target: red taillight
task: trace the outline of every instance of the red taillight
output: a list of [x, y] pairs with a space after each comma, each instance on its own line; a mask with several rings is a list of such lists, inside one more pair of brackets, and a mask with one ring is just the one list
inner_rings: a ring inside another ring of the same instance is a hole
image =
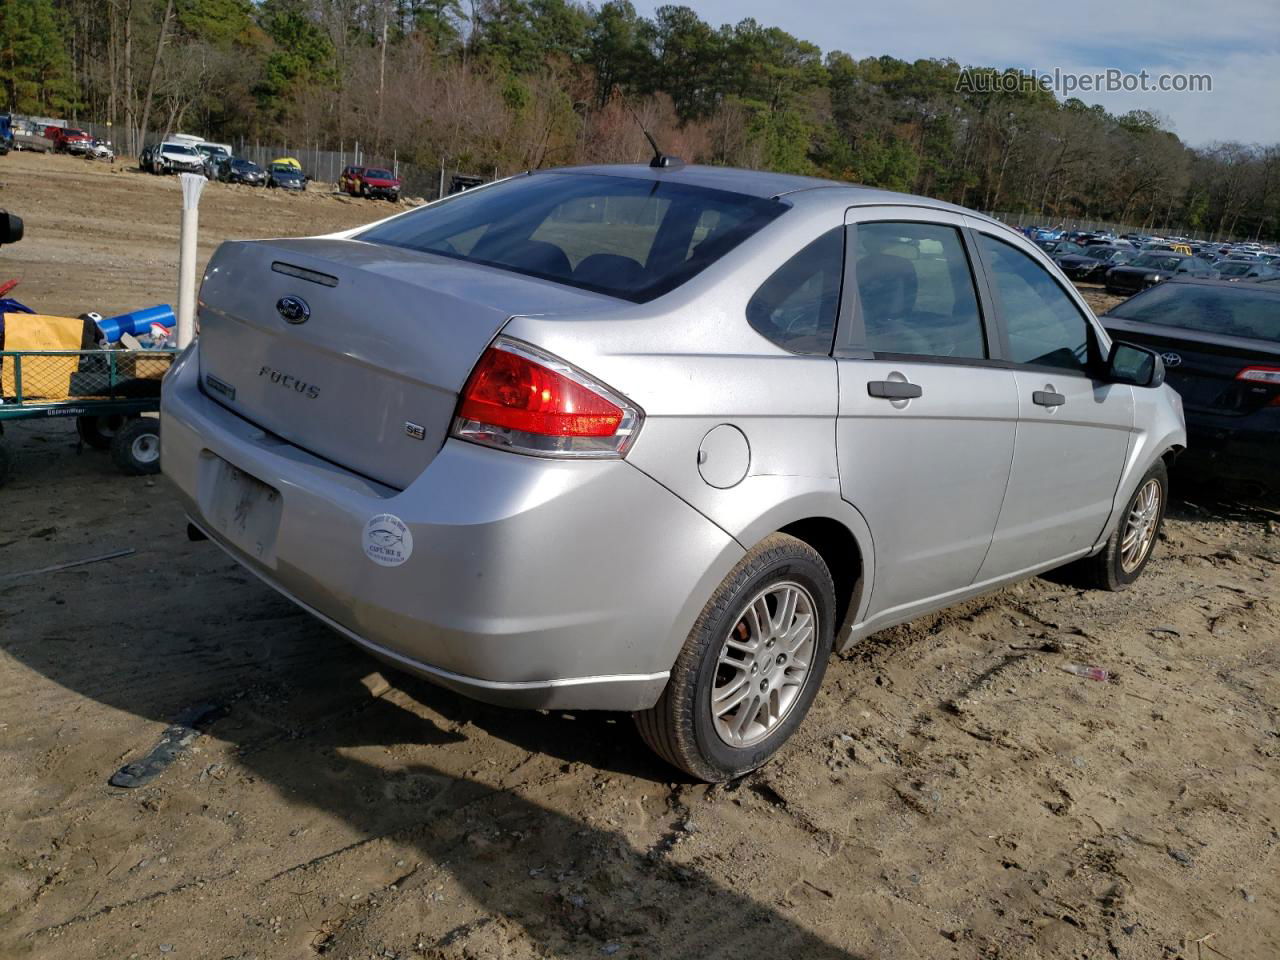
[[[1236, 376], [1236, 380], [1261, 386], [1271, 386], [1280, 389], [1280, 368], [1265, 366], [1253, 366], [1242, 369]], [[1269, 405], [1280, 406], [1280, 392], [1278, 392], [1269, 399]]]
[[491, 347], [482, 357], [467, 385], [459, 412], [460, 417], [493, 426], [542, 435], [596, 437], [613, 435], [622, 419], [623, 412], [618, 406], [562, 375], [524, 357]]
[[1276, 386], [1280, 386], [1280, 367], [1254, 366], [1243, 368], [1236, 376], [1236, 379], [1251, 382]]
[[640, 412], [622, 398], [563, 361], [526, 344], [500, 337], [482, 356], [464, 387], [452, 433], [455, 437], [538, 455], [579, 457], [622, 456], [639, 426]]

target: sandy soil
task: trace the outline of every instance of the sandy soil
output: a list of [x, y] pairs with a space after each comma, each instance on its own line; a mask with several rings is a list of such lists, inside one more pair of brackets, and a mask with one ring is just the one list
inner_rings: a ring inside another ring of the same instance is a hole
[[[682, 782], [643, 748], [625, 715], [502, 712], [385, 670], [248, 576], [210, 544], [186, 542], [183, 519], [160, 480], [121, 478], [102, 453], [77, 452], [69, 422], [51, 421], [9, 429], [16, 470], [0, 504], [0, 957], [377, 958], [488, 960], [544, 957], [717, 958], [1267, 958], [1280, 956], [1280, 514], [1264, 507], [1185, 501], [1175, 508], [1148, 573], [1126, 594], [1089, 593], [1041, 579], [885, 633], [833, 664], [810, 717], [778, 762], [737, 783], [714, 788]], [[46, 309], [127, 308], [171, 296], [178, 201], [174, 182], [59, 158], [11, 156], [0, 161], [0, 203], [28, 217], [29, 239], [3, 253], [1, 274], [23, 276], [22, 296]], [[311, 196], [278, 198], [214, 186], [207, 199], [206, 238], [343, 227], [388, 209]], [[227, 710], [154, 784], [131, 791], [107, 785], [113, 771], [148, 752], [173, 716], [204, 702]], [[136, 553], [47, 575], [15, 574], [127, 548]], [[1074, 662], [1111, 670], [1107, 683], [1082, 679], [1059, 669]]]

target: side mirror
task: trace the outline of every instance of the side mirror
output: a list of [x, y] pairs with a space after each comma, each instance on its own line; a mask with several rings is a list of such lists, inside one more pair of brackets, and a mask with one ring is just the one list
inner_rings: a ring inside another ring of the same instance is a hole
[[21, 218], [13, 214], [0, 210], [0, 245], [18, 242], [24, 237], [24, 225]]
[[1121, 341], [1117, 341], [1112, 344], [1107, 366], [1108, 379], [1112, 382], [1144, 387], [1158, 387], [1165, 382], [1165, 368], [1162, 358], [1155, 351], [1139, 346]]

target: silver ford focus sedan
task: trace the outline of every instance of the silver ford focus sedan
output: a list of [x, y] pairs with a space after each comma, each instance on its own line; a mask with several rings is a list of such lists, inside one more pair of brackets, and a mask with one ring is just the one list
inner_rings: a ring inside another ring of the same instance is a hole
[[1069, 562], [1092, 585], [1117, 590], [1137, 578], [1150, 558], [1167, 502], [1167, 464], [1186, 443], [1181, 406], [1152, 351], [1111, 341], [1072, 286], [1037, 247], [998, 222], [941, 202], [815, 179], [677, 164], [558, 169], [513, 177], [353, 231], [316, 238], [223, 243], [208, 265], [199, 302], [200, 337], [168, 375], [162, 401], [162, 462], [195, 528], [276, 589], [377, 657], [472, 697], [509, 706], [633, 711], [642, 737], [665, 759], [700, 779], [726, 780], [762, 764], [798, 727], [817, 693], [829, 658], [872, 632]]

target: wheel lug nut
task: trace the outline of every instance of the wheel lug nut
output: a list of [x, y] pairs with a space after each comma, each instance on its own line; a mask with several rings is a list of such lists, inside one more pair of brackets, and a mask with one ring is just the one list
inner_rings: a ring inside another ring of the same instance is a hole
[[786, 654], [778, 654], [776, 660], [777, 665], [782, 666], [786, 661]]
[[752, 663], [750, 672], [753, 675], [757, 674], [759, 670], [759, 666], [758, 663]]
[[760, 680], [760, 689], [762, 692], [767, 691], [769, 686], [769, 682], [767, 678]]

